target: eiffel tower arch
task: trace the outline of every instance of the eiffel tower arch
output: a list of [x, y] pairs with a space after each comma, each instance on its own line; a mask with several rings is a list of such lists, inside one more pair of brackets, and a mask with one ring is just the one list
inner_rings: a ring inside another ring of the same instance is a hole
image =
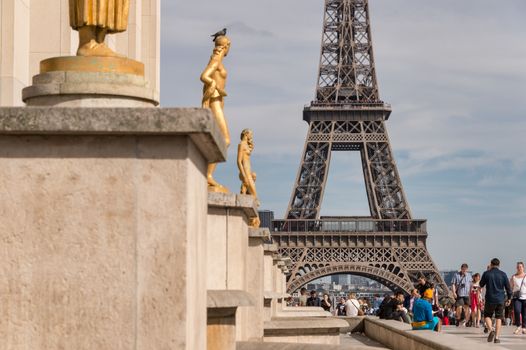
[[[321, 53], [315, 99], [304, 109], [303, 119], [310, 124], [299, 168], [286, 215], [286, 219], [273, 221], [272, 234], [281, 255], [290, 257], [293, 265], [287, 284], [290, 294], [312, 280], [332, 274], [347, 273], [364, 276], [380, 282], [392, 289], [400, 289], [409, 293], [419, 276], [424, 275], [437, 286], [441, 294], [448, 294], [448, 289], [431, 258], [426, 246], [427, 235], [426, 220], [413, 219], [396, 165], [388, 135], [386, 125], [391, 113], [391, 106], [380, 100], [374, 60], [369, 13], [368, 0], [325, 0], [325, 10], [322, 34]], [[370, 217], [320, 217], [320, 210], [327, 180], [332, 152], [351, 152], [360, 152], [370, 212]]]

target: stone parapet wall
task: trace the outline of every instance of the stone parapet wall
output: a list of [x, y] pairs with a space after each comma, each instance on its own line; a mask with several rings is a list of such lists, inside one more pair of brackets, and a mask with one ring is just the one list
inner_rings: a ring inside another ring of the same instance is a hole
[[481, 344], [477, 342], [457, 336], [425, 330], [413, 331], [409, 325], [404, 323], [392, 320], [381, 320], [375, 317], [366, 317], [362, 320], [365, 333], [368, 337], [380, 343], [393, 350], [406, 350], [410, 349], [427, 350], [464, 350], [468, 349], [487, 350], [505, 350], [503, 347], [492, 344]]
[[0, 262], [0, 304], [3, 311], [0, 315], [0, 337], [4, 349], [169, 349], [204, 350], [206, 346], [206, 248], [207, 196], [206, 169], [208, 162], [225, 159], [225, 145], [210, 111], [195, 109], [148, 109], [2, 108], [0, 114], [0, 213], [2, 220]]

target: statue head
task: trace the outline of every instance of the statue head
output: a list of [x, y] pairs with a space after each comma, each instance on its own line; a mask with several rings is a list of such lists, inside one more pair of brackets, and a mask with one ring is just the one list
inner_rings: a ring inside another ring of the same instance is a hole
[[230, 39], [226, 36], [222, 35], [223, 36], [218, 36], [214, 41], [215, 45], [214, 52], [214, 54], [218, 54], [222, 53], [225, 57], [227, 56], [230, 48], [231, 43]]
[[241, 131], [240, 139], [242, 140], [244, 139], [251, 140], [252, 138], [253, 133], [251, 129], [245, 129]]

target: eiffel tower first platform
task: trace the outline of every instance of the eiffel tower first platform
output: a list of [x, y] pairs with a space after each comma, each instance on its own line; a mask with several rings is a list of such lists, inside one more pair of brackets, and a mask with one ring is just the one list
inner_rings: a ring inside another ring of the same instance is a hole
[[[420, 275], [424, 275], [436, 285], [441, 295], [447, 294], [448, 290], [426, 247], [427, 233], [425, 220], [413, 219], [394, 159], [385, 123], [391, 114], [391, 106], [380, 100], [374, 61], [368, 0], [325, 0], [325, 9], [318, 79], [315, 100], [304, 109], [303, 118], [310, 126], [285, 220], [275, 220], [272, 224], [272, 235], [281, 255], [290, 257], [293, 263], [292, 272], [287, 283], [288, 292], [292, 293], [307, 283], [323, 276], [346, 273], [368, 277], [381, 283], [393, 290], [402, 290], [409, 293]], [[349, 152], [360, 151], [371, 217], [320, 217], [320, 210], [329, 169], [332, 151]]]

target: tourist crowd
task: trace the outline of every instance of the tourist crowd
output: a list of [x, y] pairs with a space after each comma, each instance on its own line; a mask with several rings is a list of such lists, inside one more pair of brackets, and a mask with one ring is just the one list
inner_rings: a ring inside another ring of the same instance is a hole
[[309, 306], [320, 307], [336, 316], [353, 316], [375, 315], [383, 319], [396, 320], [411, 324], [413, 329], [418, 330], [426, 329], [440, 331], [442, 325], [452, 325], [470, 327], [484, 328], [484, 332], [488, 334], [488, 342], [500, 343], [499, 337], [502, 325], [516, 325], [514, 335], [526, 334], [526, 276], [524, 262], [517, 262], [516, 271], [510, 278], [499, 268], [501, 262], [495, 258], [491, 262], [483, 274], [468, 272], [468, 264], [463, 264], [452, 280], [450, 297], [446, 297], [439, 300], [439, 294], [432, 282], [427, 280], [425, 276], [421, 276], [409, 296], [400, 291], [382, 296], [376, 294], [373, 299], [363, 298], [357, 298], [356, 293], [350, 293], [347, 298], [340, 298], [336, 301], [325, 292], [320, 299], [314, 290], [309, 293], [305, 288], [301, 288], [298, 306]]

